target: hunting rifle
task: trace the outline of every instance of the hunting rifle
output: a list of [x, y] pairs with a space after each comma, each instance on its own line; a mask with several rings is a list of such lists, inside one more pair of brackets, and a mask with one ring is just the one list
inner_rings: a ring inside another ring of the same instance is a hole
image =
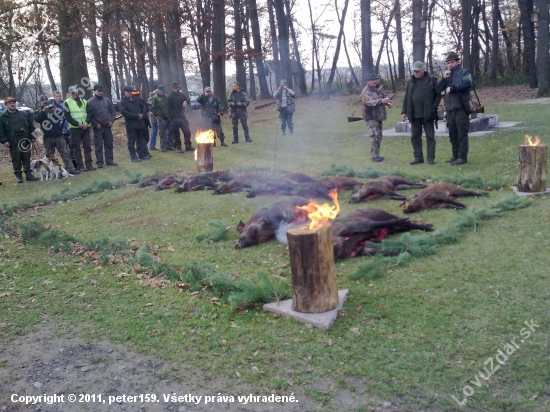
[[[355, 117], [353, 116], [357, 110], [359, 108], [356, 108], [354, 112], [353, 111], [352, 116], [348, 117], [347, 118], [348, 122], [353, 122], [363, 120], [363, 117]], [[396, 92], [388, 99], [391, 100], [396, 96], [398, 92]]]
[[254, 108], [255, 110], [263, 108], [277, 103], [277, 101], [272, 101], [274, 102], [270, 102], [265, 104], [259, 105]]

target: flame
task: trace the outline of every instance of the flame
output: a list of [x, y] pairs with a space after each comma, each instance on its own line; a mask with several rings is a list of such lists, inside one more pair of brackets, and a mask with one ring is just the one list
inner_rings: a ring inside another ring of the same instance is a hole
[[535, 136], [535, 140], [533, 143], [532, 138], [532, 136], [526, 135], [524, 136], [525, 140], [525, 144], [529, 146], [538, 146], [541, 142], [540, 138], [537, 136]]
[[209, 130], [205, 131], [201, 131], [203, 132], [198, 131], [195, 138], [197, 144], [213, 144], [215, 141], [215, 132], [212, 130]]
[[331, 206], [326, 203], [320, 205], [313, 200], [307, 205], [303, 206], [298, 206], [297, 209], [302, 210], [308, 213], [308, 217], [311, 221], [308, 227], [310, 230], [319, 225], [321, 225], [330, 219], [334, 219], [340, 211], [340, 206], [338, 200], [338, 193], [336, 189], [329, 191], [329, 195], [333, 200], [335, 205]]

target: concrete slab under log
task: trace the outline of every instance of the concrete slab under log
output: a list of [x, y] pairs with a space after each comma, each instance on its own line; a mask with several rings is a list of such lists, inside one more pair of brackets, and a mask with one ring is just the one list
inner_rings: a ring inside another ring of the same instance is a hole
[[[523, 123], [522, 121], [516, 122], [500, 122], [498, 116], [499, 115], [485, 115], [484, 117], [480, 117], [470, 120], [470, 128], [469, 137], [479, 137], [499, 131], [502, 129], [513, 127]], [[410, 123], [398, 122], [396, 128], [383, 130], [383, 137], [394, 137], [401, 136], [410, 138], [411, 129], [410, 128]], [[435, 137], [448, 137], [448, 130], [445, 122], [439, 120], [438, 129], [435, 130]], [[489, 129], [474, 131], [474, 129], [483, 125]]]
[[339, 301], [338, 305], [335, 309], [321, 313], [307, 313], [297, 312], [291, 309], [292, 299], [276, 302], [269, 303], [264, 305], [263, 309], [267, 311], [287, 317], [291, 317], [300, 322], [307, 323], [319, 328], [327, 330], [331, 328], [341, 309], [348, 296], [349, 291], [347, 289], [343, 290], [339, 290], [338, 295]]
[[550, 188], [547, 188], [545, 191], [541, 192], [522, 192], [517, 189], [517, 186], [512, 186], [512, 191], [513, 189], [514, 193], [520, 197], [530, 196], [541, 195], [550, 194]]

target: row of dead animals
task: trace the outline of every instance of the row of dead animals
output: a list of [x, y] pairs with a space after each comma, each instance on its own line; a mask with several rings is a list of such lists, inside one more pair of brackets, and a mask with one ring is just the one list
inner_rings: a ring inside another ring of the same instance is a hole
[[[380, 178], [380, 182], [373, 182], [363, 183], [351, 178], [343, 177], [334, 177], [324, 180], [319, 180], [302, 173], [291, 173], [274, 176], [258, 173], [249, 173], [238, 175], [228, 171], [218, 171], [200, 174], [192, 174], [183, 172], [167, 173], [146, 178], [141, 182], [140, 187], [157, 184], [156, 190], [165, 190], [178, 185], [176, 192], [184, 192], [202, 190], [214, 190], [213, 194], [223, 194], [248, 191], [247, 198], [263, 195], [279, 195], [296, 196], [309, 199], [316, 198], [330, 199], [328, 193], [335, 188], [339, 192], [346, 190], [352, 190], [352, 197], [349, 203], [365, 202], [377, 199], [390, 199], [403, 201], [404, 213], [410, 213], [431, 208], [449, 208], [464, 209], [465, 205], [454, 199], [458, 197], [469, 196], [486, 196], [487, 192], [478, 192], [464, 189], [457, 185], [449, 183], [437, 183], [430, 186], [413, 182], [398, 176], [384, 176]], [[407, 198], [394, 191], [407, 189], [422, 188], [413, 198], [411, 203], [407, 203]]]

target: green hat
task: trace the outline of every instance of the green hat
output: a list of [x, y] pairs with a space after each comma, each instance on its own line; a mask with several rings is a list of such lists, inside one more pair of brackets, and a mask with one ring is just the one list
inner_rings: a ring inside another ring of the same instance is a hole
[[372, 80], [376, 80], [380, 79], [380, 78], [379, 74], [378, 74], [373, 71], [368, 71], [366, 75], [366, 79], [367, 81]]
[[418, 71], [422, 69], [425, 69], [425, 64], [421, 61], [417, 61], [413, 63], [412, 68], [413, 71]]
[[445, 63], [446, 62], [454, 60], [460, 60], [460, 59], [459, 55], [455, 52], [449, 52], [445, 59]]

